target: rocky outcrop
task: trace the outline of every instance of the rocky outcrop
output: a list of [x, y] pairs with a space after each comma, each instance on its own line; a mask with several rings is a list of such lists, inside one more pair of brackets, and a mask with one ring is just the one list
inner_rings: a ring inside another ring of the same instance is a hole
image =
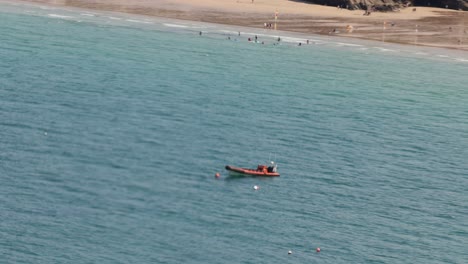
[[468, 0], [410, 0], [412, 1], [404, 0], [304, 0], [304, 2], [308, 2], [322, 5], [335, 6], [341, 6], [342, 8], [353, 9], [359, 9], [368, 10], [372, 9], [378, 11], [391, 11], [402, 7], [411, 6], [427, 6], [445, 8], [459, 10], [463, 10], [468, 11]]
[[357, 9], [361, 9], [365, 10], [373, 8], [383, 11], [390, 11], [396, 8], [402, 7], [406, 2], [406, 0], [404, 4], [403, 0], [306, 0], [306, 2], [309, 2], [322, 5], [335, 6], [340, 6], [340, 7], [354, 10]]
[[463, 10], [468, 11], [468, 0], [413, 0], [412, 3], [416, 6], [428, 6], [446, 8], [458, 10]]

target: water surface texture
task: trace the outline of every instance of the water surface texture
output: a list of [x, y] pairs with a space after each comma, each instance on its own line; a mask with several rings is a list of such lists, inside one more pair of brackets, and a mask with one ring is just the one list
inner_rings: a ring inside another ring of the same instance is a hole
[[[0, 17], [0, 255], [4, 263], [468, 263], [468, 86], [466, 53], [364, 42], [359, 44], [322, 37], [310, 37], [315, 44], [296, 46], [301, 37], [285, 36], [281, 45], [275, 45], [275, 36], [260, 35], [266, 45], [247, 43], [248, 33], [213, 25], [196, 24], [106, 13], [96, 13], [37, 6], [18, 6], [2, 3]], [[281, 178], [230, 177], [224, 169], [225, 164], [250, 167], [276, 158]], [[213, 178], [216, 171], [221, 173], [221, 179]]]

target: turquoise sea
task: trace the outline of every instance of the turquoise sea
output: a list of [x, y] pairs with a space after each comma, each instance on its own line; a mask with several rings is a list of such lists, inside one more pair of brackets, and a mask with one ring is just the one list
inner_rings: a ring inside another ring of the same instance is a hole
[[[1, 1], [0, 10], [0, 263], [464, 263], [468, 263], [468, 57], [465, 52], [278, 32], [76, 9], [29, 5]], [[271, 159], [276, 159], [281, 178], [232, 177], [223, 169], [226, 164], [252, 168]], [[257, 35], [264, 45], [246, 41]], [[299, 47], [308, 38], [311, 44]]]

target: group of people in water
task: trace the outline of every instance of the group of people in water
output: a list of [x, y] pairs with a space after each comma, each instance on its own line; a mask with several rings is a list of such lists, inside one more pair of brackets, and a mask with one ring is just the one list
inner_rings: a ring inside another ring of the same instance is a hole
[[[255, 43], [259, 43], [258, 38], [258, 37], [259, 36], [255, 35], [254, 39], [253, 39], [249, 37], [248, 40], [249, 42], [254, 41]], [[281, 42], [281, 38], [279, 37], [277, 38], [275, 43], [273, 43], [273, 45], [277, 45]], [[302, 42], [298, 42], [298, 46], [302, 46]], [[306, 44], [310, 44], [310, 41], [308, 40], [306, 40]], [[263, 41], [259, 42], [262, 44], [265, 44], [265, 42]], [[228, 39], [230, 39], [229, 36]], [[314, 43], [315, 45], [315, 42]]]
[[[262, 40], [260, 43], [259, 38], [256, 34], [253, 38], [251, 37], [249, 37], [247, 38], [248, 42], [251, 42], [265, 44], [264, 40], [263, 42]], [[281, 41], [281, 37], [277, 37], [276, 42], [273, 43], [273, 45], [278, 45]], [[228, 36], [227, 39], [230, 40], [238, 41], [238, 39], [237, 38], [233, 39], [232, 40], [231, 36]], [[298, 42], [298, 46], [302, 46], [303, 43], [302, 42]], [[306, 44], [310, 44], [310, 41], [308, 40], [306, 40]], [[202, 36], [202, 31], [201, 32], [200, 30], [199, 35]], [[242, 33], [238, 32], [238, 36], [241, 36], [241, 34]], [[312, 43], [315, 44], [315, 42]]]

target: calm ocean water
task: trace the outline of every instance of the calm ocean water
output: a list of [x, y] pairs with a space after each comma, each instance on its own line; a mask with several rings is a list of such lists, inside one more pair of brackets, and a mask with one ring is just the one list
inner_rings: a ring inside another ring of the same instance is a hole
[[[258, 34], [265, 45], [247, 43], [248, 30], [220, 26], [133, 16], [2, 3], [0, 14], [0, 263], [468, 263], [468, 57], [466, 53], [365, 42], [360, 43], [310, 35], [313, 45], [296, 46], [303, 36], [283, 36], [282, 45], [273, 45], [275, 36], [264, 36], [272, 32], [251, 29], [251, 34]], [[229, 176], [223, 169], [226, 164], [250, 167], [266, 162], [270, 157], [277, 160], [281, 177], [273, 179]], [[221, 179], [214, 179], [215, 172], [221, 172]]]

